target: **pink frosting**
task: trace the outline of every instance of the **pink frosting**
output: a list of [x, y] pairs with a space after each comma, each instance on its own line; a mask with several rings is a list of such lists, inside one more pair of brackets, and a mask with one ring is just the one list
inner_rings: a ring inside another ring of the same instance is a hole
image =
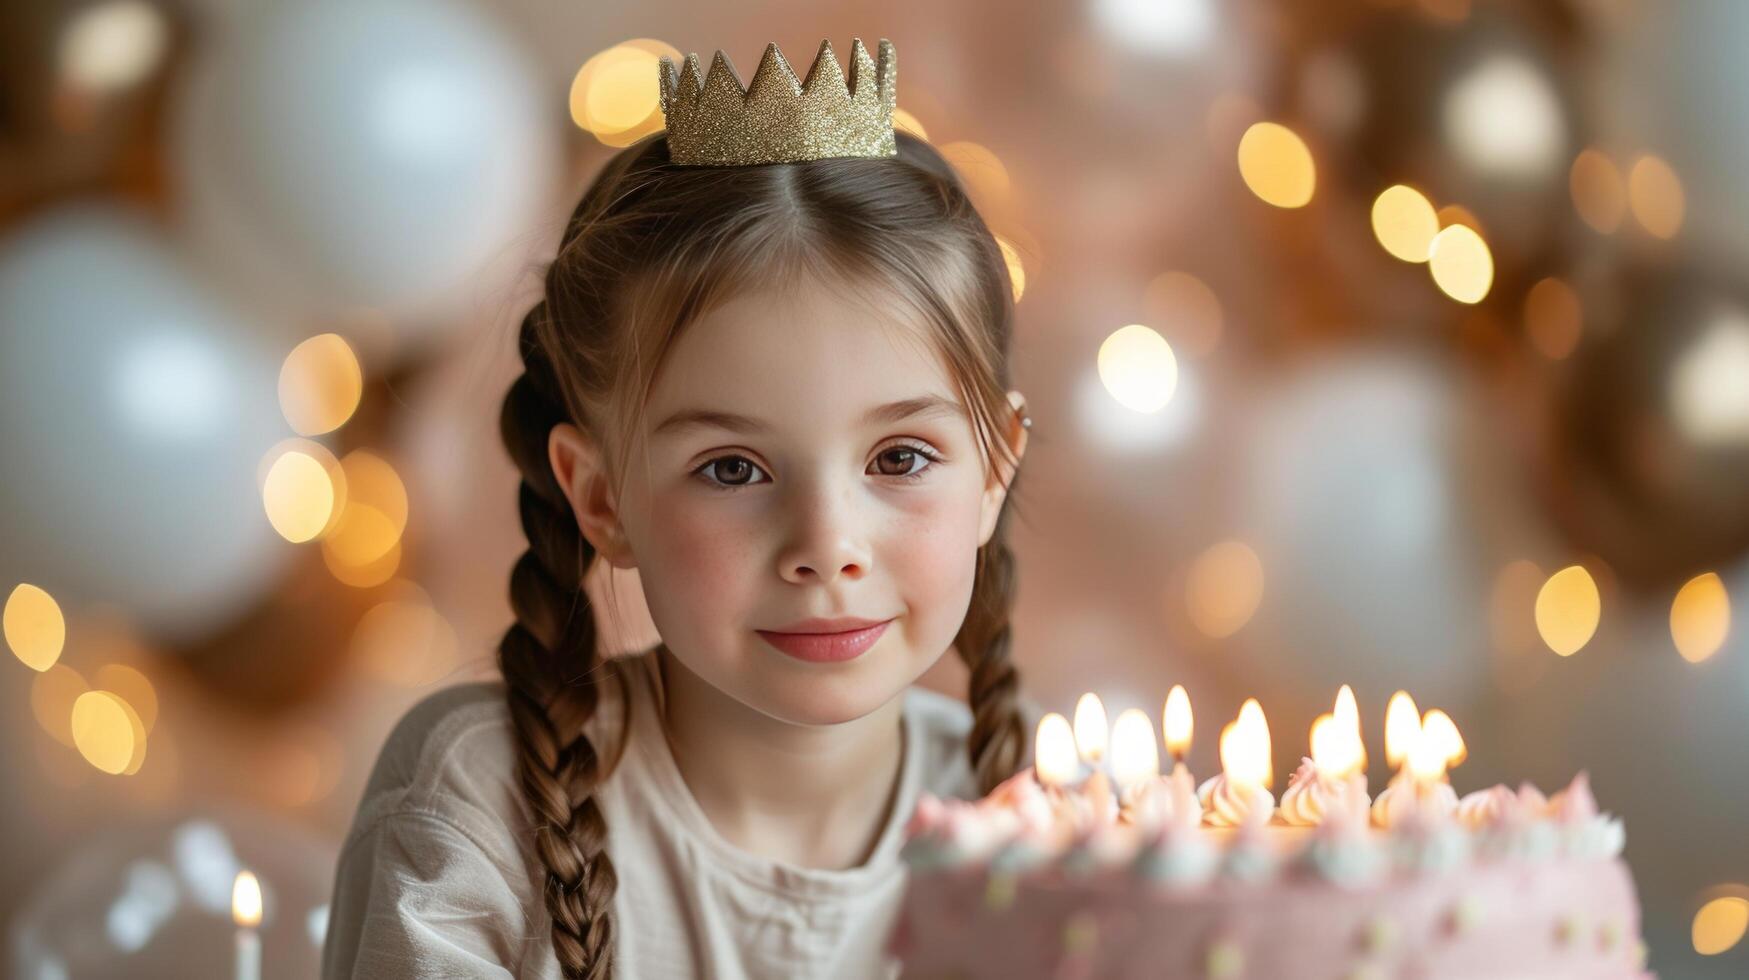
[[1513, 804], [1516, 798], [1512, 790], [1501, 783], [1489, 788], [1472, 792], [1460, 799], [1457, 811], [1458, 820], [1473, 831], [1498, 822]]
[[1597, 816], [1599, 812], [1598, 806], [1589, 786], [1588, 772], [1580, 771], [1566, 789], [1558, 793], [1549, 803], [1549, 814], [1558, 821], [1565, 824], [1583, 823]]

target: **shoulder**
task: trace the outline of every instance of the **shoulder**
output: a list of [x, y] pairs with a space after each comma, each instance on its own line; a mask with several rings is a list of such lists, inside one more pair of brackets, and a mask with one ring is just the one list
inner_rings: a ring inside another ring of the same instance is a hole
[[515, 779], [514, 736], [502, 681], [456, 685], [432, 693], [409, 709], [397, 722], [383, 744], [363, 793], [351, 834], [356, 837], [392, 816], [426, 817], [450, 824], [479, 842], [488, 849], [520, 806]]

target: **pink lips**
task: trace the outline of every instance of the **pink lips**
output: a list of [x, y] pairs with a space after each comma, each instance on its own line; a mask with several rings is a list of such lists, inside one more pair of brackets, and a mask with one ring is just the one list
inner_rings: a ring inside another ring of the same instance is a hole
[[[758, 630], [759, 635], [769, 644], [788, 655], [802, 661], [818, 663], [829, 663], [849, 661], [859, 656], [873, 645], [885, 631], [891, 619], [869, 625], [832, 632], [785, 632]], [[828, 621], [809, 621], [801, 624], [796, 624], [798, 628], [813, 629], [816, 624], [831, 625]]]

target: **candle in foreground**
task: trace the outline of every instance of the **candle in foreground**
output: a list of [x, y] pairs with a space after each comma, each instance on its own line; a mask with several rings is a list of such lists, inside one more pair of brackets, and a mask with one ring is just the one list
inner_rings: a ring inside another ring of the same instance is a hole
[[232, 912], [236, 927], [235, 974], [236, 980], [259, 980], [261, 971], [260, 939], [256, 929], [262, 919], [262, 896], [258, 880], [252, 872], [245, 870], [237, 875], [233, 885]]
[[1184, 763], [1191, 745], [1194, 726], [1194, 717], [1186, 690], [1180, 685], [1174, 685], [1168, 695], [1163, 709], [1162, 732], [1169, 754], [1180, 767]]

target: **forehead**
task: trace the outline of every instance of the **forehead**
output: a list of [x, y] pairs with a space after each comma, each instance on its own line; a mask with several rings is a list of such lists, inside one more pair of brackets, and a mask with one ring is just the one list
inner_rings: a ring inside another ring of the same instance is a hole
[[856, 423], [871, 406], [930, 395], [957, 402], [956, 388], [925, 327], [895, 310], [881, 308], [878, 294], [809, 281], [786, 289], [760, 288], [742, 293], [691, 322], [667, 351], [644, 417], [652, 427], [677, 411], [693, 409], [721, 410], [756, 416], [778, 430]]

